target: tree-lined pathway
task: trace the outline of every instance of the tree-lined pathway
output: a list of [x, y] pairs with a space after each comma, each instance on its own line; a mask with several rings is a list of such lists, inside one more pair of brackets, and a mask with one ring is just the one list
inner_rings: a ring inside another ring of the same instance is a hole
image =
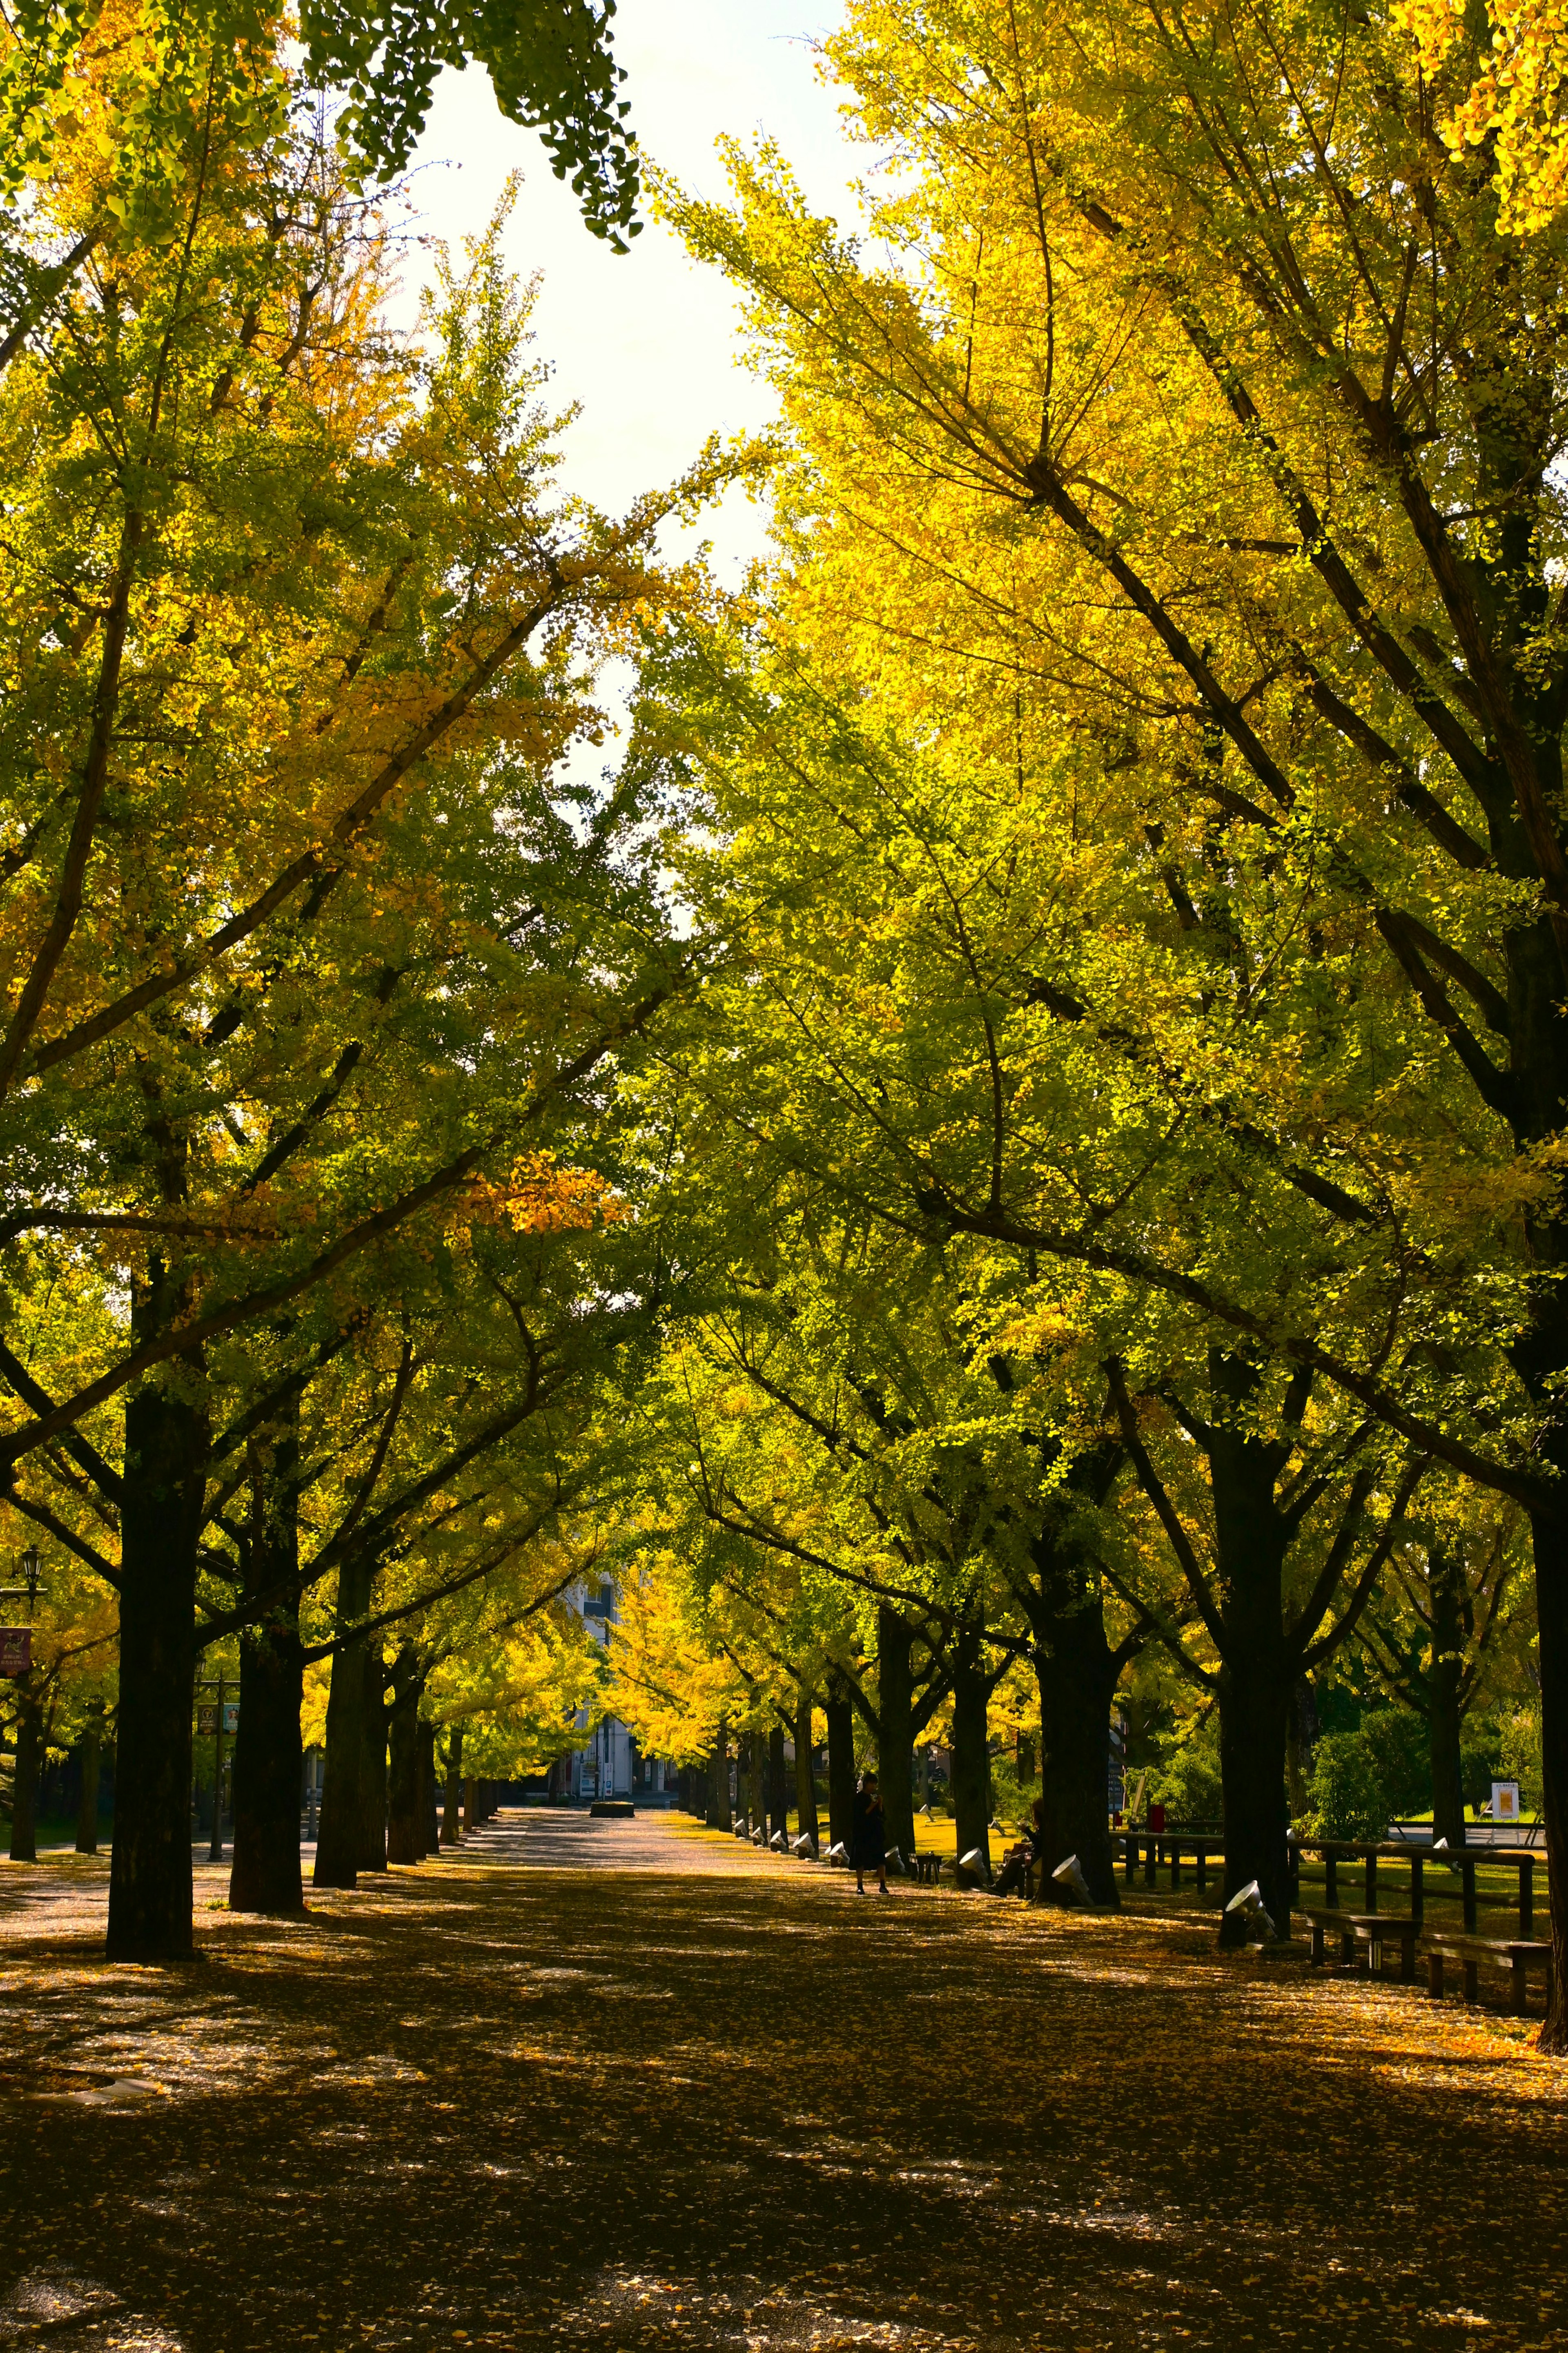
[[847, 1876], [767, 1859], [667, 1817], [617, 1822], [528, 1813], [496, 1821], [461, 1854], [320, 1900], [303, 1923], [244, 1919], [219, 1910], [223, 1874], [198, 1873], [199, 1959], [184, 1968], [106, 1968], [97, 1957], [105, 1871], [75, 1859], [0, 1875], [5, 2242], [0, 2346], [242, 2353], [358, 2347], [1219, 2347], [1324, 2343], [1541, 2345], [1568, 2335], [1568, 2064], [1537, 2058], [1513, 2022], [1212, 1950], [1212, 1925], [1137, 1913], [1103, 1920], [919, 1890], [858, 1901]]

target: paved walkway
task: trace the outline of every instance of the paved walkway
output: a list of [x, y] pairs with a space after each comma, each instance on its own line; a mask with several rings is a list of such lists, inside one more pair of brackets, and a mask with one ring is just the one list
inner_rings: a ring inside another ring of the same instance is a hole
[[846, 1875], [761, 1856], [667, 1816], [621, 1822], [527, 1812], [494, 1823], [460, 1856], [377, 1877], [290, 1924], [237, 1918], [199, 1892], [200, 1958], [181, 1969], [108, 1968], [97, 1958], [104, 1867], [73, 1860], [0, 1873], [0, 2343], [71, 2353], [293, 2353], [296, 2348], [1016, 2348], [1546, 2345], [1568, 2343], [1568, 2066], [1535, 2057], [1513, 2022], [1422, 2004], [1403, 1989], [1310, 1979], [1299, 1964], [1220, 1958], [1199, 1926], [1137, 1909], [1106, 1921], [916, 1889], [858, 1900]]

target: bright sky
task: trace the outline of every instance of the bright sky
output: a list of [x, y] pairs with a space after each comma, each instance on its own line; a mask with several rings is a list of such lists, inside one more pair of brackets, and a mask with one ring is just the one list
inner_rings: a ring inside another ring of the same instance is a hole
[[[506, 236], [508, 260], [521, 272], [545, 272], [535, 320], [539, 353], [552, 365], [555, 404], [580, 401], [584, 412], [568, 442], [567, 482], [605, 510], [620, 511], [638, 491], [675, 478], [713, 430], [731, 432], [761, 425], [772, 412], [769, 390], [736, 363], [737, 309], [719, 275], [692, 264], [674, 237], [650, 221], [624, 258], [612, 253], [584, 228], [569, 189], [553, 178], [539, 140], [500, 117], [482, 70], [444, 77], [417, 156], [414, 191], [426, 230], [455, 242], [485, 226], [510, 171], [521, 167], [526, 184]], [[858, 212], [847, 185], [864, 160], [842, 139], [837, 94], [819, 79], [810, 44], [835, 22], [836, 0], [619, 0], [614, 40], [642, 151], [701, 195], [722, 196], [726, 184], [713, 144], [721, 134], [770, 133], [787, 155], [813, 206], [847, 222]], [[763, 542], [765, 520], [755, 505], [735, 497], [704, 528], [722, 570], [741, 562]]]

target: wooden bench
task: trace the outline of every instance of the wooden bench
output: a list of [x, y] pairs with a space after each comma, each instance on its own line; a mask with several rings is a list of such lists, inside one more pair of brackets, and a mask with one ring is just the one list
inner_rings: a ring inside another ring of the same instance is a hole
[[1311, 1926], [1311, 1965], [1321, 1967], [1325, 1963], [1327, 1936], [1331, 1934], [1340, 1937], [1340, 1957], [1343, 1966], [1363, 1961], [1371, 1974], [1382, 1975], [1384, 1945], [1399, 1945], [1401, 1982], [1415, 1981], [1415, 1950], [1421, 1925], [1413, 1917], [1375, 1913], [1366, 1914], [1308, 1907], [1305, 1914]]
[[1341, 1957], [1347, 1965], [1353, 1957], [1354, 1942], [1352, 1915], [1336, 1909], [1305, 1907], [1305, 1915], [1310, 1925], [1310, 1958], [1312, 1967], [1322, 1967], [1326, 1958], [1326, 1939], [1331, 1933], [1341, 1937]]
[[1358, 1963], [1363, 1947], [1369, 1974], [1378, 1976], [1382, 1974], [1384, 1947], [1397, 1942], [1400, 1949], [1400, 1981], [1413, 1984], [1415, 1974], [1415, 1946], [1422, 1924], [1415, 1917], [1372, 1913], [1351, 1915], [1352, 1931], [1354, 1938]]
[[1544, 1969], [1546, 2005], [1550, 2009], [1554, 1984], [1552, 1945], [1536, 1939], [1494, 1940], [1477, 1937], [1432, 1936], [1423, 1939], [1423, 1957], [1426, 1961], [1429, 1996], [1437, 2000], [1444, 1996], [1446, 1961], [1457, 1960], [1462, 1968], [1463, 1999], [1470, 2004], [1479, 2001], [1479, 1971], [1483, 1963], [1509, 1969], [1511, 1981], [1511, 2003], [1514, 2013], [1523, 2015], [1527, 2009], [1529, 1971], [1536, 1967]]

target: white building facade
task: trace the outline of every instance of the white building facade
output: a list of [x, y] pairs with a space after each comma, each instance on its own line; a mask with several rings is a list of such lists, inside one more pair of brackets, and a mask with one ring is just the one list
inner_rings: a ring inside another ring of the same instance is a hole
[[[587, 1707], [579, 1708], [576, 1722], [585, 1734], [584, 1743], [562, 1760], [561, 1793], [579, 1801], [611, 1797], [661, 1803], [667, 1800], [664, 1761], [643, 1757], [634, 1736], [619, 1720], [607, 1718], [589, 1731]], [[615, 1584], [606, 1578], [595, 1588], [582, 1583], [572, 1588], [567, 1598], [595, 1638], [607, 1647], [617, 1613]]]

